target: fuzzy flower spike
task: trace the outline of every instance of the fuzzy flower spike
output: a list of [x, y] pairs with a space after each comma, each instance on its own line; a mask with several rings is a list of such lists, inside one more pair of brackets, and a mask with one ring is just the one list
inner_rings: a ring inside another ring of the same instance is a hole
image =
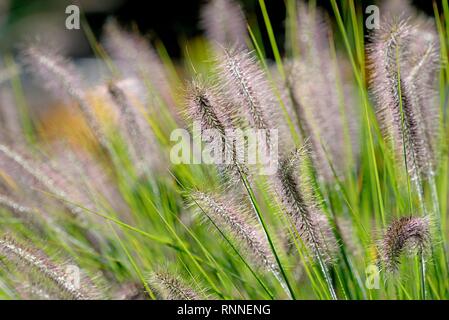
[[[437, 105], [433, 98], [439, 52], [434, 31], [427, 26], [412, 24], [407, 20], [390, 19], [381, 24], [382, 28], [375, 33], [369, 51], [372, 72], [371, 89], [375, 99], [378, 116], [385, 134], [401, 157], [405, 154], [408, 171], [411, 177], [415, 179], [433, 174], [435, 159], [435, 145], [439, 126]], [[416, 45], [416, 41], [421, 44]]]
[[223, 55], [219, 56], [219, 74], [222, 85], [222, 90], [227, 99], [238, 109], [239, 114], [246, 118], [251, 128], [263, 131], [265, 139], [265, 145], [269, 150], [272, 144], [271, 130], [281, 129], [277, 124], [279, 106], [271, 88], [268, 82], [265, 74], [256, 61], [253, 55], [246, 50], [232, 49], [224, 49]]
[[321, 210], [313, 191], [308, 178], [306, 165], [307, 161], [305, 149], [297, 149], [290, 157], [286, 157], [281, 161], [276, 180], [277, 193], [278, 193], [288, 216], [297, 230], [298, 234], [313, 254], [315, 258], [327, 264], [332, 263], [335, 259], [337, 248], [337, 243], [327, 218]]
[[191, 197], [195, 204], [199, 206], [202, 213], [207, 215], [220, 229], [224, 230], [233, 236], [250, 257], [255, 264], [264, 267], [270, 271], [278, 274], [278, 269], [274, 260], [267, 242], [262, 232], [256, 227], [248, 219], [249, 214], [242, 209], [237, 207], [233, 202], [228, 199], [222, 199], [206, 193], [200, 192], [192, 192]]
[[201, 79], [197, 79], [189, 84], [187, 91], [187, 109], [188, 117], [196, 123], [200, 125], [202, 134], [208, 131], [212, 135], [208, 145], [209, 149], [214, 151], [215, 156], [220, 156], [221, 163], [217, 163], [219, 171], [230, 177], [232, 181], [236, 181], [240, 179], [241, 173], [247, 173], [247, 169], [239, 157], [242, 153], [238, 144], [234, 143], [234, 135], [236, 131], [234, 109], [230, 104], [214, 86], [205, 84]]
[[385, 233], [383, 238], [380, 242], [379, 246], [380, 260], [388, 271], [392, 272], [397, 270], [399, 265], [399, 260], [402, 254], [409, 254], [416, 253], [425, 255], [429, 252], [431, 241], [429, 222], [428, 218], [414, 217], [403, 217], [392, 222]]

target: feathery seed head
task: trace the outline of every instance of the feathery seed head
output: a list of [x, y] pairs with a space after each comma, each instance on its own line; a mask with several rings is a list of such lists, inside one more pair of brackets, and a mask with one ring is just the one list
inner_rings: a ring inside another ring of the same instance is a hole
[[[0, 167], [11, 170], [13, 168], [17, 168], [16, 176], [18, 180], [24, 179], [33, 185], [43, 188], [54, 195], [64, 200], [70, 199], [68, 195], [63, 189], [59, 187], [55, 179], [45, 171], [43, 167], [36, 166], [24, 157], [7, 146], [0, 143]], [[68, 203], [66, 205], [72, 215], [81, 219], [80, 214], [82, 210], [74, 205]]]
[[[368, 53], [371, 61], [372, 77], [370, 85], [376, 103], [377, 111], [384, 133], [397, 150], [397, 155], [403, 157], [404, 149], [409, 173], [413, 178], [423, 175], [432, 175], [435, 157], [435, 142], [437, 137], [438, 120], [437, 116], [438, 112], [434, 99], [434, 91], [433, 87], [439, 58], [435, 35], [432, 35], [431, 28], [413, 24], [410, 20], [398, 19], [391, 19], [383, 22], [381, 29], [374, 33]], [[420, 44], [413, 44], [416, 38]]]
[[298, 2], [297, 29], [298, 31], [297, 38], [301, 55], [305, 55], [309, 58], [313, 55], [320, 54], [321, 50], [327, 51], [329, 50], [328, 33], [329, 31], [327, 23], [325, 22], [324, 13], [314, 6], [313, 8], [304, 2]]
[[315, 256], [327, 263], [332, 263], [335, 258], [337, 250], [337, 243], [327, 217], [322, 213], [315, 196], [314, 191], [311, 187], [307, 177], [309, 173], [307, 171], [306, 165], [307, 161], [305, 148], [296, 150], [290, 157], [285, 157], [281, 162], [275, 184], [282, 201], [283, 207], [297, 230], [298, 234]]
[[[217, 167], [221, 174], [230, 179], [232, 185], [240, 179], [241, 173], [247, 173], [247, 169], [241, 158], [242, 153], [242, 145], [236, 142], [236, 136], [239, 132], [237, 128], [238, 120], [233, 113], [233, 108], [230, 102], [223, 98], [222, 94], [215, 87], [206, 85], [202, 80], [199, 79], [190, 83], [187, 90], [187, 112], [189, 117], [196, 123], [200, 125], [201, 134], [205, 133], [206, 139], [212, 138], [207, 143], [208, 147], [214, 150], [214, 157], [220, 157], [221, 163], [217, 163]], [[193, 133], [198, 135], [198, 132]]]
[[160, 77], [165, 74], [163, 71], [158, 58], [156, 54], [145, 37], [137, 33], [128, 31], [120, 26], [115, 19], [109, 19], [104, 28], [104, 40], [105, 46], [113, 58], [119, 62], [120, 66], [124, 68], [124, 70], [138, 76], [142, 76], [143, 74], [152, 75], [151, 71], [159, 71], [153, 76]]
[[224, 94], [247, 120], [252, 128], [264, 130], [266, 137], [266, 142], [269, 149], [271, 143], [270, 138], [270, 129], [279, 129], [276, 123], [279, 108], [276, 104], [276, 99], [263, 71], [255, 60], [254, 56], [246, 50], [242, 49], [224, 49], [224, 55], [219, 57], [219, 74], [222, 84], [222, 89]]
[[77, 100], [83, 97], [82, 78], [76, 69], [72, 62], [59, 55], [53, 50], [39, 46], [30, 46], [23, 51], [23, 62], [28, 69], [41, 80], [45, 85], [56, 97], [60, 97], [66, 95], [70, 97], [77, 97]]
[[227, 108], [226, 103], [221, 97], [218, 91], [214, 88], [205, 84], [201, 80], [197, 80], [190, 83], [187, 90], [187, 111], [190, 118], [194, 121], [199, 121], [201, 125], [201, 130], [213, 129], [218, 131], [221, 135], [225, 136], [225, 129], [233, 129], [232, 121], [229, 108]]
[[194, 203], [200, 208], [200, 212], [208, 218], [221, 229], [225, 230], [234, 237], [253, 259], [254, 263], [258, 265], [266, 268], [270, 271], [277, 272], [277, 267], [267, 243], [261, 231], [252, 224], [249, 220], [249, 213], [245, 212], [243, 207], [235, 205], [231, 199], [222, 199], [209, 194], [197, 191], [192, 193], [190, 196]]
[[408, 253], [410, 254], [416, 252], [420, 254], [427, 254], [431, 245], [431, 240], [429, 222], [429, 218], [413, 217], [403, 217], [392, 222], [385, 233], [379, 244], [380, 262], [383, 263], [388, 271], [394, 271], [398, 269], [400, 256], [404, 253]]

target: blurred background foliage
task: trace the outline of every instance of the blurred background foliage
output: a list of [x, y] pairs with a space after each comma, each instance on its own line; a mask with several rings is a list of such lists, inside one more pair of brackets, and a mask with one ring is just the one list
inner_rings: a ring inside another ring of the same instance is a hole
[[[57, 0], [0, 0], [0, 84], [0, 88], [14, 96], [16, 105], [22, 117], [24, 131], [32, 130], [28, 137], [42, 139], [44, 143], [61, 140], [86, 146], [87, 126], [81, 115], [75, 116], [76, 102], [51, 95], [24, 70], [20, 70], [20, 50], [29, 43], [39, 42], [58, 49], [59, 53], [72, 58], [85, 80], [86, 96], [99, 118], [103, 116], [102, 102], [95, 99], [97, 90], [112, 80], [106, 61], [98, 54], [102, 36], [103, 26], [109, 17], [115, 17], [120, 24], [143, 33], [156, 49], [168, 74], [174, 100], [182, 94], [183, 82], [197, 74], [211, 75], [210, 52], [199, 23], [199, 10], [204, 1], [156, 1], [95, 0], [76, 1], [82, 12], [82, 29], [69, 31], [65, 27], [65, 8], [75, 1]], [[145, 283], [142, 274], [169, 262], [190, 273], [193, 279], [205, 268], [204, 279], [223, 283], [223, 293], [213, 288], [220, 297], [263, 298], [268, 296], [255, 289], [258, 285], [241, 263], [229, 258], [229, 248], [223, 250], [224, 246], [211, 240], [210, 230], [196, 223], [182, 203], [185, 187], [216, 188], [220, 183], [204, 168], [174, 167], [175, 173], [155, 170], [153, 179], [143, 180], [130, 178], [127, 166], [115, 166], [104, 160], [99, 163], [112, 171], [115, 183], [111, 198], [123, 200], [117, 194], [123, 197], [126, 209], [110, 207], [108, 201], [99, 196], [98, 204], [114, 217], [116, 213], [122, 214], [136, 226], [124, 232], [123, 241], [103, 223], [98, 229], [105, 237], [106, 254], [100, 256], [81, 245], [72, 247], [72, 242], [82, 238], [70, 224], [67, 229], [75, 230], [66, 249], [84, 269], [99, 270], [119, 283], [131, 279]], [[375, 190], [385, 197], [386, 212], [392, 216], [407, 214], [404, 184], [394, 173], [391, 159], [385, 154], [377, 134], [372, 140], [363, 135], [361, 164], [348, 179], [349, 199], [355, 203], [357, 212], [367, 226], [380, 224], [378, 203], [384, 204]], [[269, 57], [268, 66], [274, 67], [272, 49], [258, 0], [240, 1], [263, 56]], [[267, 9], [277, 44], [283, 57], [290, 57], [284, 52], [286, 7], [283, 0], [265, 0]], [[357, 291], [360, 280], [357, 273], [349, 272], [343, 262], [335, 270], [334, 278], [341, 280], [339, 295], [348, 298], [367, 298], [364, 291]], [[349, 49], [357, 48], [357, 60], [360, 64], [357, 74], [365, 80], [364, 50], [363, 37], [355, 37], [346, 0], [339, 1], [345, 29], [350, 38]], [[323, 189], [333, 211], [346, 214], [346, 200], [339, 184], [328, 190]], [[312, 1], [325, 10], [334, 30], [339, 30], [334, 36], [337, 52], [346, 50], [330, 1]], [[412, 282], [420, 277], [412, 276], [407, 268], [403, 274], [410, 280], [395, 297], [418, 296], [420, 285]], [[156, 105], [155, 122], [161, 125], [162, 136], [173, 129], [165, 119], [161, 108]], [[314, 297], [314, 290], [323, 284], [306, 285], [301, 297], [330, 298], [319, 289]], [[442, 208], [446, 208], [447, 171], [442, 171], [440, 186]], [[438, 285], [432, 291], [444, 297], [449, 287], [447, 283], [436, 277], [431, 279]], [[363, 261], [357, 263], [357, 270], [363, 273], [365, 265], [376, 253], [366, 246]], [[432, 1], [413, 1], [414, 5], [433, 16]], [[357, 14], [362, 27], [364, 9], [374, 1], [357, 1]], [[263, 211], [271, 212], [272, 200], [261, 191]], [[267, 277], [267, 284], [276, 294], [283, 291], [272, 278]], [[57, 249], [60, 245], [58, 235], [49, 234], [46, 240]], [[375, 116], [367, 113], [363, 126], [368, 133]], [[302, 279], [307, 270], [298, 272], [292, 266], [291, 277]], [[117, 154], [120, 154], [123, 142], [113, 134]], [[393, 297], [391, 293], [384, 295], [375, 293], [368, 298]], [[274, 223], [274, 213], [271, 217], [274, 228], [281, 229], [280, 222]], [[124, 151], [120, 164], [129, 164]], [[373, 166], [381, 167], [379, 176], [374, 173]], [[151, 234], [161, 245], [152, 245]], [[311, 281], [323, 280], [312, 273]], [[360, 83], [360, 92], [365, 92], [365, 83]], [[175, 101], [180, 110], [185, 102]], [[210, 265], [204, 260], [213, 257], [218, 263], [212, 259]], [[372, 150], [368, 150], [368, 141], [373, 143]], [[447, 81], [440, 81], [446, 89]], [[286, 297], [283, 292], [275, 297]], [[343, 59], [337, 62], [344, 66]], [[444, 98], [445, 90], [439, 93]], [[220, 279], [222, 274], [229, 278]]]
[[[33, 40], [37, 38], [55, 43], [67, 54], [73, 56], [90, 56], [92, 52], [82, 30], [68, 30], [63, 26], [66, 17], [65, 8], [71, 4], [78, 4], [84, 13], [86, 19], [96, 36], [100, 36], [103, 24], [109, 16], [116, 17], [119, 22], [129, 26], [133, 25], [143, 33], [162, 41], [171, 57], [179, 57], [182, 50], [182, 44], [188, 39], [200, 36], [202, 31], [198, 23], [200, 8], [207, 1], [201, 0], [142, 1], [138, 0], [55, 0], [0, 0], [0, 50], [14, 50], [24, 40]], [[282, 0], [267, 0], [266, 4], [270, 13], [270, 19], [279, 44], [284, 42], [285, 5]], [[257, 0], [239, 0], [250, 23], [256, 20], [259, 25], [264, 22]], [[428, 14], [433, 15], [432, 1], [422, 1], [414, 0], [411, 4]], [[329, 0], [317, 0], [317, 5], [327, 11], [330, 19], [334, 18]], [[357, 0], [364, 7], [377, 2], [372, 0]], [[264, 34], [264, 44], [268, 44], [268, 40]]]

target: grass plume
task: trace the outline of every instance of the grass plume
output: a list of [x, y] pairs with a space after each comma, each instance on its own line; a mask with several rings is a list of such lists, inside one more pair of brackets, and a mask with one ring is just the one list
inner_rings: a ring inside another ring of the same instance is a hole
[[410, 254], [417, 253], [420, 255], [425, 255], [429, 253], [431, 242], [430, 234], [429, 219], [427, 218], [411, 217], [403, 217], [392, 222], [385, 233], [379, 245], [380, 256], [380, 260], [388, 271], [397, 271], [399, 264], [399, 260], [402, 254]]
[[220, 229], [225, 230], [235, 238], [237, 243], [240, 243], [241, 245], [252, 258], [253, 261], [256, 265], [263, 266], [270, 271], [278, 272], [276, 265], [263, 235], [253, 224], [248, 221], [249, 212], [242, 212], [243, 207], [238, 207], [232, 204], [230, 200], [223, 200], [202, 192], [193, 192], [191, 196], [195, 204], [199, 206], [202, 212], [217, 225]]
[[[375, 100], [380, 121], [385, 133], [393, 144], [399, 155], [405, 155], [408, 172], [415, 179], [424, 176], [432, 175], [434, 171], [435, 149], [436, 136], [438, 125], [438, 113], [435, 108], [436, 100], [432, 99], [437, 69], [435, 61], [438, 61], [438, 47], [435, 42], [436, 38], [431, 31], [425, 31], [408, 20], [391, 19], [382, 23], [382, 28], [373, 35], [373, 40], [369, 51], [372, 63], [371, 68], [373, 72], [371, 86]], [[414, 43], [416, 39], [418, 44]]]

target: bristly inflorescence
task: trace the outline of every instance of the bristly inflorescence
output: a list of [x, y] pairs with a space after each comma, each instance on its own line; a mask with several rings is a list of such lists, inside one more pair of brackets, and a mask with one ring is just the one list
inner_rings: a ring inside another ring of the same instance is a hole
[[200, 209], [202, 214], [212, 221], [217, 226], [222, 230], [233, 236], [241, 248], [245, 250], [252, 259], [255, 264], [263, 267], [272, 272], [278, 272], [277, 268], [266, 239], [263, 234], [249, 219], [250, 215], [245, 210], [242, 206], [237, 206], [232, 200], [197, 191], [199, 192], [193, 192], [190, 196], [193, 201]]
[[244, 49], [224, 49], [223, 54], [218, 57], [219, 61], [219, 76], [221, 81], [223, 93], [226, 97], [237, 108], [241, 115], [248, 120], [250, 127], [264, 132], [267, 148], [271, 148], [271, 143], [270, 130], [280, 129], [276, 122], [279, 108], [276, 99], [263, 71], [258, 64], [251, 52]]
[[226, 47], [231, 46], [244, 46], [247, 35], [246, 28], [246, 20], [240, 5], [233, 0], [211, 0], [202, 8], [201, 15], [202, 19], [201, 24], [204, 29], [209, 40], [214, 44]]
[[392, 222], [385, 233], [383, 237], [379, 242], [379, 253], [380, 255], [379, 262], [384, 265], [387, 271], [397, 271], [399, 264], [399, 259], [403, 253], [417, 253], [421, 255], [425, 255], [429, 252], [431, 244], [431, 239], [429, 222], [429, 218], [413, 217], [409, 217], [403, 217]]
[[[148, 299], [198, 300], [211, 298], [236, 299], [334, 299], [445, 298], [449, 293], [441, 283], [449, 262], [445, 259], [448, 176], [447, 167], [447, 113], [449, 77], [447, 66], [447, 5], [434, 5], [435, 18], [428, 19], [408, 5], [412, 0], [394, 0], [368, 7], [355, 2], [333, 1], [329, 14], [315, 1], [297, 0], [285, 1], [285, 48], [276, 48], [282, 37], [273, 21], [275, 6], [260, 0], [256, 12], [250, 12], [246, 22], [243, 0], [203, 0], [200, 25], [206, 35], [183, 35], [179, 48], [161, 42], [164, 34], [147, 36], [112, 19], [106, 20], [100, 44], [85, 24], [87, 35], [95, 56], [70, 61], [44, 45], [25, 46], [21, 61], [13, 52], [0, 61], [0, 299]], [[41, 101], [26, 77], [30, 70], [57, 99], [41, 108]], [[377, 284], [377, 273], [369, 277], [371, 267], [382, 270], [382, 276], [409, 280], [380, 287], [375, 291], [364, 290]], [[370, 256], [376, 260], [367, 270], [366, 286], [359, 276]], [[375, 27], [367, 44], [364, 37], [369, 24], [371, 18]], [[106, 279], [89, 279], [82, 270], [91, 276], [97, 269]], [[382, 225], [382, 235], [372, 237], [372, 227]], [[264, 27], [260, 29], [255, 18], [262, 13]], [[0, 26], [4, 11], [0, 2]], [[101, 285], [107, 281], [107, 293]]]
[[369, 50], [369, 57], [371, 61], [372, 78], [370, 84], [375, 100], [379, 119], [386, 135], [393, 144], [399, 155], [405, 156], [409, 174], [414, 178], [432, 175], [434, 171], [435, 157], [435, 145], [439, 126], [437, 105], [434, 100], [434, 88], [438, 66], [439, 52], [436, 34], [430, 24], [408, 19], [390, 19], [383, 22], [380, 29], [374, 33]]
[[440, 66], [440, 52], [438, 35], [436, 31], [435, 23], [432, 19], [416, 18], [416, 27], [411, 30], [411, 36], [413, 40], [409, 44], [410, 53], [408, 65], [404, 67], [406, 71], [406, 80], [412, 91], [416, 93], [413, 97], [413, 103], [418, 106], [418, 115], [420, 119], [420, 125], [425, 135], [425, 144], [430, 162], [427, 174], [433, 174], [435, 163], [439, 156], [437, 149], [438, 140], [440, 139], [440, 111], [438, 105], [438, 100], [436, 87], [437, 77]]
[[13, 264], [18, 270], [23, 270], [24, 274], [28, 276], [33, 285], [37, 285], [44, 292], [51, 293], [50, 296], [55, 296], [61, 299], [84, 300], [100, 298], [100, 294], [96, 287], [84, 276], [80, 272], [79, 286], [77, 281], [72, 282], [69, 274], [67, 274], [62, 265], [58, 265], [53, 262], [42, 252], [22, 245], [9, 238], [0, 238], [0, 257]]
[[239, 180], [242, 173], [247, 173], [247, 168], [242, 162], [240, 156], [242, 152], [241, 147], [234, 141], [238, 122], [234, 113], [235, 109], [229, 101], [225, 99], [216, 86], [206, 84], [200, 79], [196, 79], [190, 83], [187, 89], [187, 95], [186, 99], [188, 116], [195, 122], [199, 123], [201, 132], [210, 131], [211, 136], [208, 144], [211, 150], [215, 150], [215, 156], [220, 156], [222, 162], [217, 164], [218, 169], [224, 173], [233, 181]]
[[232, 129], [234, 128], [229, 108], [219, 92], [215, 88], [204, 83], [198, 79], [191, 82], [187, 90], [187, 111], [190, 118], [194, 121], [199, 121], [201, 125], [201, 129], [204, 130], [212, 129], [217, 131], [224, 138], [226, 134], [226, 129]]
[[193, 285], [188, 284], [184, 281], [177, 275], [166, 271], [159, 271], [152, 274], [150, 278], [150, 284], [155, 288], [162, 299], [167, 300], [202, 300], [206, 298], [202, 294], [193, 288]]
[[292, 61], [288, 74], [288, 86], [291, 91], [292, 100], [304, 135], [310, 143], [311, 154], [319, 179], [329, 182], [335, 181], [335, 176], [340, 177], [346, 173], [351, 159], [357, 154], [358, 148], [357, 134], [358, 116], [352, 96], [348, 94], [347, 85], [340, 76], [342, 63], [337, 64], [331, 53], [329, 38], [330, 27], [326, 23], [322, 12], [316, 8], [312, 9], [300, 1], [298, 8], [298, 31], [297, 40], [300, 52], [300, 56]]
[[308, 247], [315, 258], [319, 259], [326, 263], [332, 263], [335, 259], [337, 248], [337, 243], [328, 219], [321, 210], [315, 197], [314, 192], [307, 177], [306, 158], [306, 154], [304, 149], [297, 149], [290, 157], [286, 157], [281, 161], [275, 183], [276, 190], [282, 201], [283, 207], [288, 217], [291, 221], [296, 230], [295, 231]]
[[27, 47], [23, 52], [23, 62], [27, 68], [42, 80], [44, 81], [46, 88], [50, 90], [52, 94], [56, 95], [57, 97], [66, 96], [77, 97], [77, 100], [82, 99], [84, 95], [83, 80], [73, 63], [57, 53], [55, 50], [43, 47], [40, 43], [39, 45]]

